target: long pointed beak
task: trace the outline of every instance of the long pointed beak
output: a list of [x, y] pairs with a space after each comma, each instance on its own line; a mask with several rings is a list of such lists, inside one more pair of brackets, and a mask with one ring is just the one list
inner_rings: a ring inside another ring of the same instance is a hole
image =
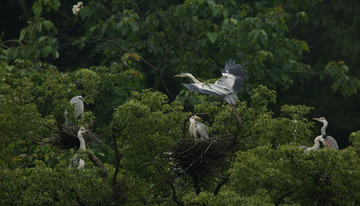
[[320, 121], [319, 118], [312, 118], [313, 120]]
[[330, 144], [325, 140], [325, 145], [330, 148], [331, 148]]
[[195, 115], [194, 114], [194, 118], [197, 119], [201, 119], [199, 116]]
[[180, 74], [176, 75], [172, 76], [174, 77], [180, 77]]

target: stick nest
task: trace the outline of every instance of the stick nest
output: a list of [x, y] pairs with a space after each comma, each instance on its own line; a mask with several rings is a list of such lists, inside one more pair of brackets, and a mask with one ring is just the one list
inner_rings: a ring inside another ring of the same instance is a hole
[[[50, 144], [54, 146], [56, 146], [62, 149], [77, 148], [79, 148], [80, 143], [78, 139], [77, 134], [80, 128], [81, 127], [65, 126], [61, 126], [63, 127], [59, 127], [55, 134], [54, 132], [49, 139], [40, 141], [41, 144]], [[99, 142], [101, 141], [99, 137], [94, 133], [90, 130], [87, 131], [87, 132], [83, 134], [83, 136], [88, 148], [88, 144], [95, 141]], [[92, 125], [87, 125], [86, 129], [91, 126]]]
[[173, 156], [176, 164], [181, 167], [181, 168], [184, 173], [193, 177], [194, 181], [204, 181], [208, 177], [221, 177], [222, 172], [229, 167], [230, 163], [228, 156], [232, 151], [233, 145], [233, 139], [223, 139], [212, 138], [208, 139], [200, 139], [192, 140], [184, 139], [179, 141], [173, 148]]

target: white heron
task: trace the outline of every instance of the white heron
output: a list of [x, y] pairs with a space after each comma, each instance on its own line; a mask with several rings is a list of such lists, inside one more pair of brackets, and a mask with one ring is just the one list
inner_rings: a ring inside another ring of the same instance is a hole
[[[77, 169], [82, 170], [83, 170], [85, 166], [85, 162], [84, 160], [80, 158], [78, 153], [74, 153], [76, 154], [73, 156], [69, 166], [69, 168], [73, 167], [77, 167]], [[77, 134], [80, 144], [79, 149], [78, 151], [82, 150], [85, 151], [86, 149], [85, 138], [84, 140], [83, 134], [87, 132], [88, 130], [87, 131], [84, 127], [80, 127], [80, 128]]]
[[202, 123], [196, 121], [195, 119], [202, 119], [196, 115], [192, 115], [189, 120], [190, 122], [189, 131], [190, 135], [196, 139], [208, 139], [209, 137], [209, 136], [206, 125]]
[[328, 125], [328, 123], [325, 117], [322, 117], [318, 118], [312, 118], [315, 120], [323, 123], [323, 127], [321, 129], [321, 134], [323, 137], [327, 145], [328, 143], [330, 147], [335, 149], [338, 150], [339, 148], [337, 142], [332, 136], [328, 136], [326, 133], [326, 129]]
[[240, 90], [244, 82], [245, 74], [244, 70], [240, 64], [235, 64], [235, 61], [229, 60], [225, 65], [224, 69], [221, 70], [223, 76], [214, 83], [210, 84], [204, 83], [196, 79], [192, 74], [188, 73], [184, 73], [173, 76], [176, 77], [187, 77], [191, 79], [194, 83], [186, 84], [182, 84], [187, 88], [198, 93], [205, 94], [209, 94], [223, 99], [230, 104], [232, 108], [235, 112], [241, 124], [241, 119], [239, 114], [234, 106], [236, 104], [236, 100], [238, 100], [237, 94]]
[[300, 146], [300, 149], [303, 149], [307, 155], [310, 151], [314, 150], [318, 150], [320, 146], [320, 142], [324, 145], [322, 146], [326, 146], [330, 147], [330, 146], [326, 144], [324, 139], [321, 134], [320, 136], [317, 136], [314, 140], [314, 144], [315, 142], [314, 146], [310, 147], [311, 148], [304, 146]]
[[[84, 112], [84, 108], [83, 97], [81, 96], [75, 96], [70, 100], [70, 104], [74, 107], [74, 110], [73, 115], [75, 119], [81, 119], [82, 115]], [[64, 111], [66, 125], [71, 125], [71, 124], [67, 118], [67, 115], [68, 113], [66, 109], [65, 112]]]

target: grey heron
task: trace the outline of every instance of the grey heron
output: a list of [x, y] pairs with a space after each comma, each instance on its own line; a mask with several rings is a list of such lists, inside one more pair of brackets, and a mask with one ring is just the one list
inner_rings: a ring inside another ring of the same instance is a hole
[[209, 94], [221, 98], [230, 104], [230, 105], [235, 112], [241, 124], [241, 119], [239, 114], [234, 106], [236, 104], [236, 100], [238, 100], [237, 94], [240, 90], [244, 84], [245, 72], [240, 64], [236, 64], [234, 60], [230, 60], [226, 62], [225, 67], [221, 71], [222, 77], [215, 82], [216, 83], [210, 84], [204, 83], [196, 79], [192, 74], [188, 73], [184, 73], [173, 76], [176, 77], [187, 77], [191, 79], [194, 83], [186, 84], [182, 84], [187, 88], [198, 93], [205, 94]]
[[320, 142], [324, 145], [322, 146], [326, 146], [330, 147], [330, 146], [326, 144], [324, 139], [321, 134], [320, 136], [317, 136], [314, 140], [314, 144], [315, 142], [314, 146], [310, 147], [311, 148], [304, 146], [300, 146], [300, 149], [303, 149], [307, 155], [310, 151], [314, 150], [318, 150], [320, 146]]
[[330, 145], [330, 147], [335, 149], [338, 150], [339, 148], [337, 142], [332, 136], [328, 136], [326, 133], [326, 129], [328, 125], [328, 123], [325, 117], [322, 117], [318, 118], [312, 118], [315, 120], [323, 123], [323, 127], [321, 129], [321, 134], [323, 137], [326, 143]]
[[195, 119], [202, 119], [196, 115], [192, 115], [189, 120], [190, 122], [189, 131], [190, 135], [196, 139], [208, 139], [209, 137], [209, 136], [206, 125], [202, 123], [196, 121]]
[[[77, 169], [82, 170], [83, 170], [85, 166], [85, 162], [84, 160], [80, 158], [78, 153], [75, 153], [75, 154], [72, 159], [70, 163], [69, 168], [73, 167], [77, 167]], [[80, 143], [79, 150], [86, 150], [85, 139], [83, 138], [83, 134], [87, 132], [88, 130], [87, 131], [84, 127], [80, 127], [80, 128], [77, 134]]]
[[[81, 119], [81, 117], [84, 112], [84, 108], [83, 97], [81, 96], [75, 96], [70, 100], [70, 104], [74, 107], [74, 110], [73, 115], [75, 119]], [[64, 113], [65, 115], [65, 119], [66, 125], [70, 125], [71, 124], [67, 118], [67, 115], [68, 113], [66, 109]]]

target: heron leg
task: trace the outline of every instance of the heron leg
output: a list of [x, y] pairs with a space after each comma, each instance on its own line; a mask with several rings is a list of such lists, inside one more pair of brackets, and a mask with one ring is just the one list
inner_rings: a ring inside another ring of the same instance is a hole
[[230, 105], [234, 111], [237, 117], [240, 124], [241, 126], [242, 122], [240, 115], [234, 105], [230, 104]]

